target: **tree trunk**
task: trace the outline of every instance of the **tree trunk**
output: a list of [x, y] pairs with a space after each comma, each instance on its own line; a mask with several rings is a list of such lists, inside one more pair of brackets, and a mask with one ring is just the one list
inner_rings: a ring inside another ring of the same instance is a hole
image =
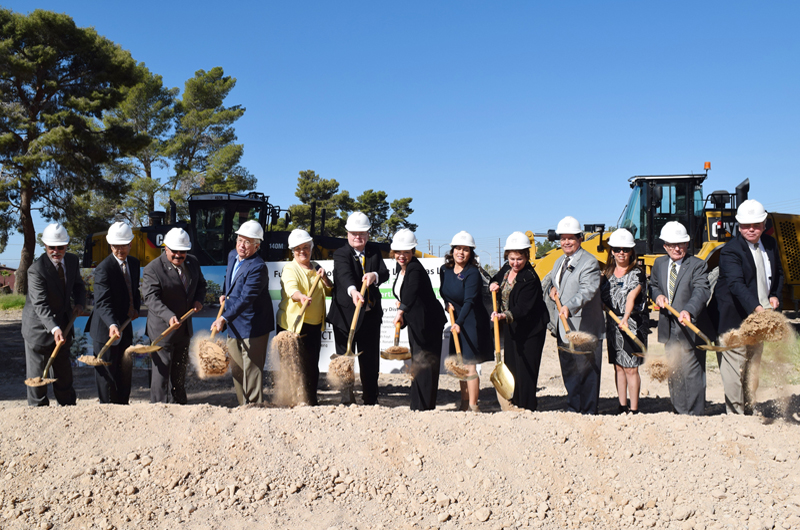
[[28, 281], [27, 280], [27, 271], [33, 260], [35, 255], [36, 239], [36, 234], [31, 215], [31, 210], [33, 193], [33, 189], [29, 181], [22, 187], [20, 201], [20, 224], [24, 239], [21, 253], [19, 266], [16, 273], [15, 289], [15, 293], [20, 294], [27, 294]]

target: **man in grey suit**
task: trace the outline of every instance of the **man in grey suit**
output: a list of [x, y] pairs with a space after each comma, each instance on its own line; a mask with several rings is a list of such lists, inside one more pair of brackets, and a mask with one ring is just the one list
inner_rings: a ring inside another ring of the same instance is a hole
[[[180, 317], [192, 309], [201, 311], [206, 293], [206, 282], [196, 257], [186, 253], [192, 248], [189, 236], [182, 228], [172, 228], [164, 238], [164, 253], [145, 267], [142, 279], [142, 295], [148, 310], [146, 327], [148, 336], [152, 341], [170, 326], [179, 322]], [[151, 391], [151, 403], [164, 402], [186, 404], [185, 378], [190, 340], [193, 334], [192, 318], [188, 318], [178, 329], [173, 331], [159, 343], [163, 348], [152, 354]]]
[[[667, 255], [658, 257], [655, 261], [651, 271], [650, 286], [651, 297], [659, 307], [658, 341], [664, 343], [669, 367], [668, 385], [674, 410], [677, 414], [703, 415], [705, 410], [706, 373], [705, 368], [705, 351], [697, 348], [699, 340], [685, 324], [694, 320], [699, 329], [707, 333], [710, 327], [706, 311], [706, 304], [710, 296], [706, 262], [693, 256], [686, 255], [690, 238], [684, 226], [674, 220], [665, 224], [660, 233]], [[668, 304], [679, 311], [680, 319], [663, 308]]]
[[[602, 339], [605, 335], [605, 324], [599, 287], [601, 278], [599, 263], [595, 257], [582, 248], [582, 233], [580, 225], [574, 217], [567, 216], [559, 222], [556, 229], [564, 255], [557, 260], [551, 272], [546, 276], [542, 287], [547, 296], [546, 301], [551, 314], [550, 323], [557, 334], [561, 370], [568, 397], [568, 406], [571, 411], [587, 414], [596, 414], [598, 409], [602, 355]], [[567, 319], [572, 330], [585, 332], [595, 336], [598, 340], [593, 352], [586, 354], [575, 354], [562, 350], [569, 345], [554, 300], [557, 295], [562, 305], [561, 314]]]
[[[85, 301], [85, 286], [80, 274], [80, 266], [78, 257], [65, 251], [70, 238], [65, 228], [59, 224], [49, 224], [43, 232], [42, 239], [47, 251], [28, 268], [28, 290], [22, 316], [22, 334], [25, 341], [26, 367], [27, 378], [41, 377], [48, 360], [58, 342], [65, 341], [51, 368], [51, 374], [56, 380], [53, 384], [53, 394], [60, 405], [74, 405], [76, 401], [69, 351], [71, 343], [72, 332], [64, 333], [72, 316], [82, 314]], [[27, 401], [30, 406], [48, 406], [47, 386], [27, 387]]]

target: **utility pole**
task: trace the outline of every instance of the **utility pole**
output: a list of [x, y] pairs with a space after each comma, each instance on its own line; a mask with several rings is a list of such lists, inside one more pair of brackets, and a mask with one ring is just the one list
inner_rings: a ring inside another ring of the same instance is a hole
[[503, 258], [501, 242], [501, 238], [498, 238], [498, 264], [499, 262], [498, 270], [501, 268], [503, 263], [502, 258]]

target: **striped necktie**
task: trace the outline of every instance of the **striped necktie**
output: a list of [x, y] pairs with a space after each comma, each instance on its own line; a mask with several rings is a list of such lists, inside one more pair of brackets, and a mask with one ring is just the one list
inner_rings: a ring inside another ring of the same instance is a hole
[[179, 267], [175, 267], [177, 271], [186, 292], [188, 293], [189, 287], [189, 279], [187, 274], [183, 268], [183, 266], [177, 266]]
[[671, 306], [674, 298], [677, 276], [677, 268], [675, 262], [672, 262], [670, 269], [669, 278], [669, 302]]

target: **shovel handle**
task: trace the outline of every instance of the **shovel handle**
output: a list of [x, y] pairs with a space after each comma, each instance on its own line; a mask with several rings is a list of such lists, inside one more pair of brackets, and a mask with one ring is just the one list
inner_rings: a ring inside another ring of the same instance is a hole
[[66, 341], [62, 339], [62, 341], [57, 342], [55, 347], [51, 355], [48, 360], [43, 372], [42, 379], [47, 379], [47, 373], [52, 365], [58, 353]]
[[[683, 323], [698, 336], [709, 345], [711, 345], [711, 342], [707, 336], [695, 325], [690, 321], [684, 321]], [[680, 313], [668, 303], [665, 303], [664, 307], [674, 315], [680, 322]]]
[[559, 315], [565, 330], [565, 334], [571, 331], [570, 327], [566, 318], [561, 312], [562, 306], [558, 293], [554, 297]]
[[321, 279], [321, 276], [317, 275], [307, 295], [309, 299], [302, 303], [301, 312], [297, 317], [292, 328], [296, 334], [298, 333], [297, 329], [301, 322], [304, 314], [307, 308], [311, 301], [313, 294], [319, 283]]
[[[226, 300], [223, 300], [221, 304], [220, 303], [220, 308], [218, 312], [217, 319], [217, 320], [222, 316], [224, 309]], [[217, 328], [213, 328], [211, 332], [210, 338], [213, 339], [217, 332]]]
[[400, 322], [397, 322], [395, 325], [394, 346], [398, 346], [399, 344], [400, 333], [401, 327]]
[[156, 340], [151, 343], [151, 346], [155, 346], [158, 343], [169, 334], [176, 329], [190, 316], [195, 312], [195, 308], [191, 308], [186, 314], [184, 314], [178, 322], [169, 326]]
[[[499, 323], [496, 317], [493, 319], [494, 335], [495, 349], [496, 359], [499, 359], [500, 349], [500, 342]], [[497, 313], [498, 306], [497, 301], [497, 291], [492, 291], [493, 309], [494, 313]]]
[[[641, 349], [642, 353], [646, 353], [646, 349], [643, 344], [638, 338], [630, 329], [627, 325], [620, 328], [634, 341], [634, 343]], [[604, 307], [607, 313], [617, 324], [621, 324], [621, 320], [609, 307]], [[634, 353], [636, 355], [641, 357], [641, 355]]]
[[131, 321], [129, 317], [122, 325], [119, 329], [120, 335], [115, 337], [110, 337], [96, 357], [101, 360], [106, 351], [110, 348], [114, 341], [118, 340], [121, 337], [121, 334], [127, 326]]
[[[460, 357], [461, 353], [461, 348], [458, 333], [454, 332], [452, 334], [454, 338], [455, 348], [456, 348], [456, 352]], [[451, 326], [455, 325], [455, 321], [454, 312], [452, 307], [448, 307], [449, 314]]]
[[[358, 318], [363, 302], [361, 299], [356, 304], [353, 318], [349, 332], [347, 344], [347, 352], [352, 352], [352, 342], [354, 338]], [[362, 282], [362, 286], [360, 292], [362, 299], [363, 299], [366, 293], [368, 285], [366, 280]]]

